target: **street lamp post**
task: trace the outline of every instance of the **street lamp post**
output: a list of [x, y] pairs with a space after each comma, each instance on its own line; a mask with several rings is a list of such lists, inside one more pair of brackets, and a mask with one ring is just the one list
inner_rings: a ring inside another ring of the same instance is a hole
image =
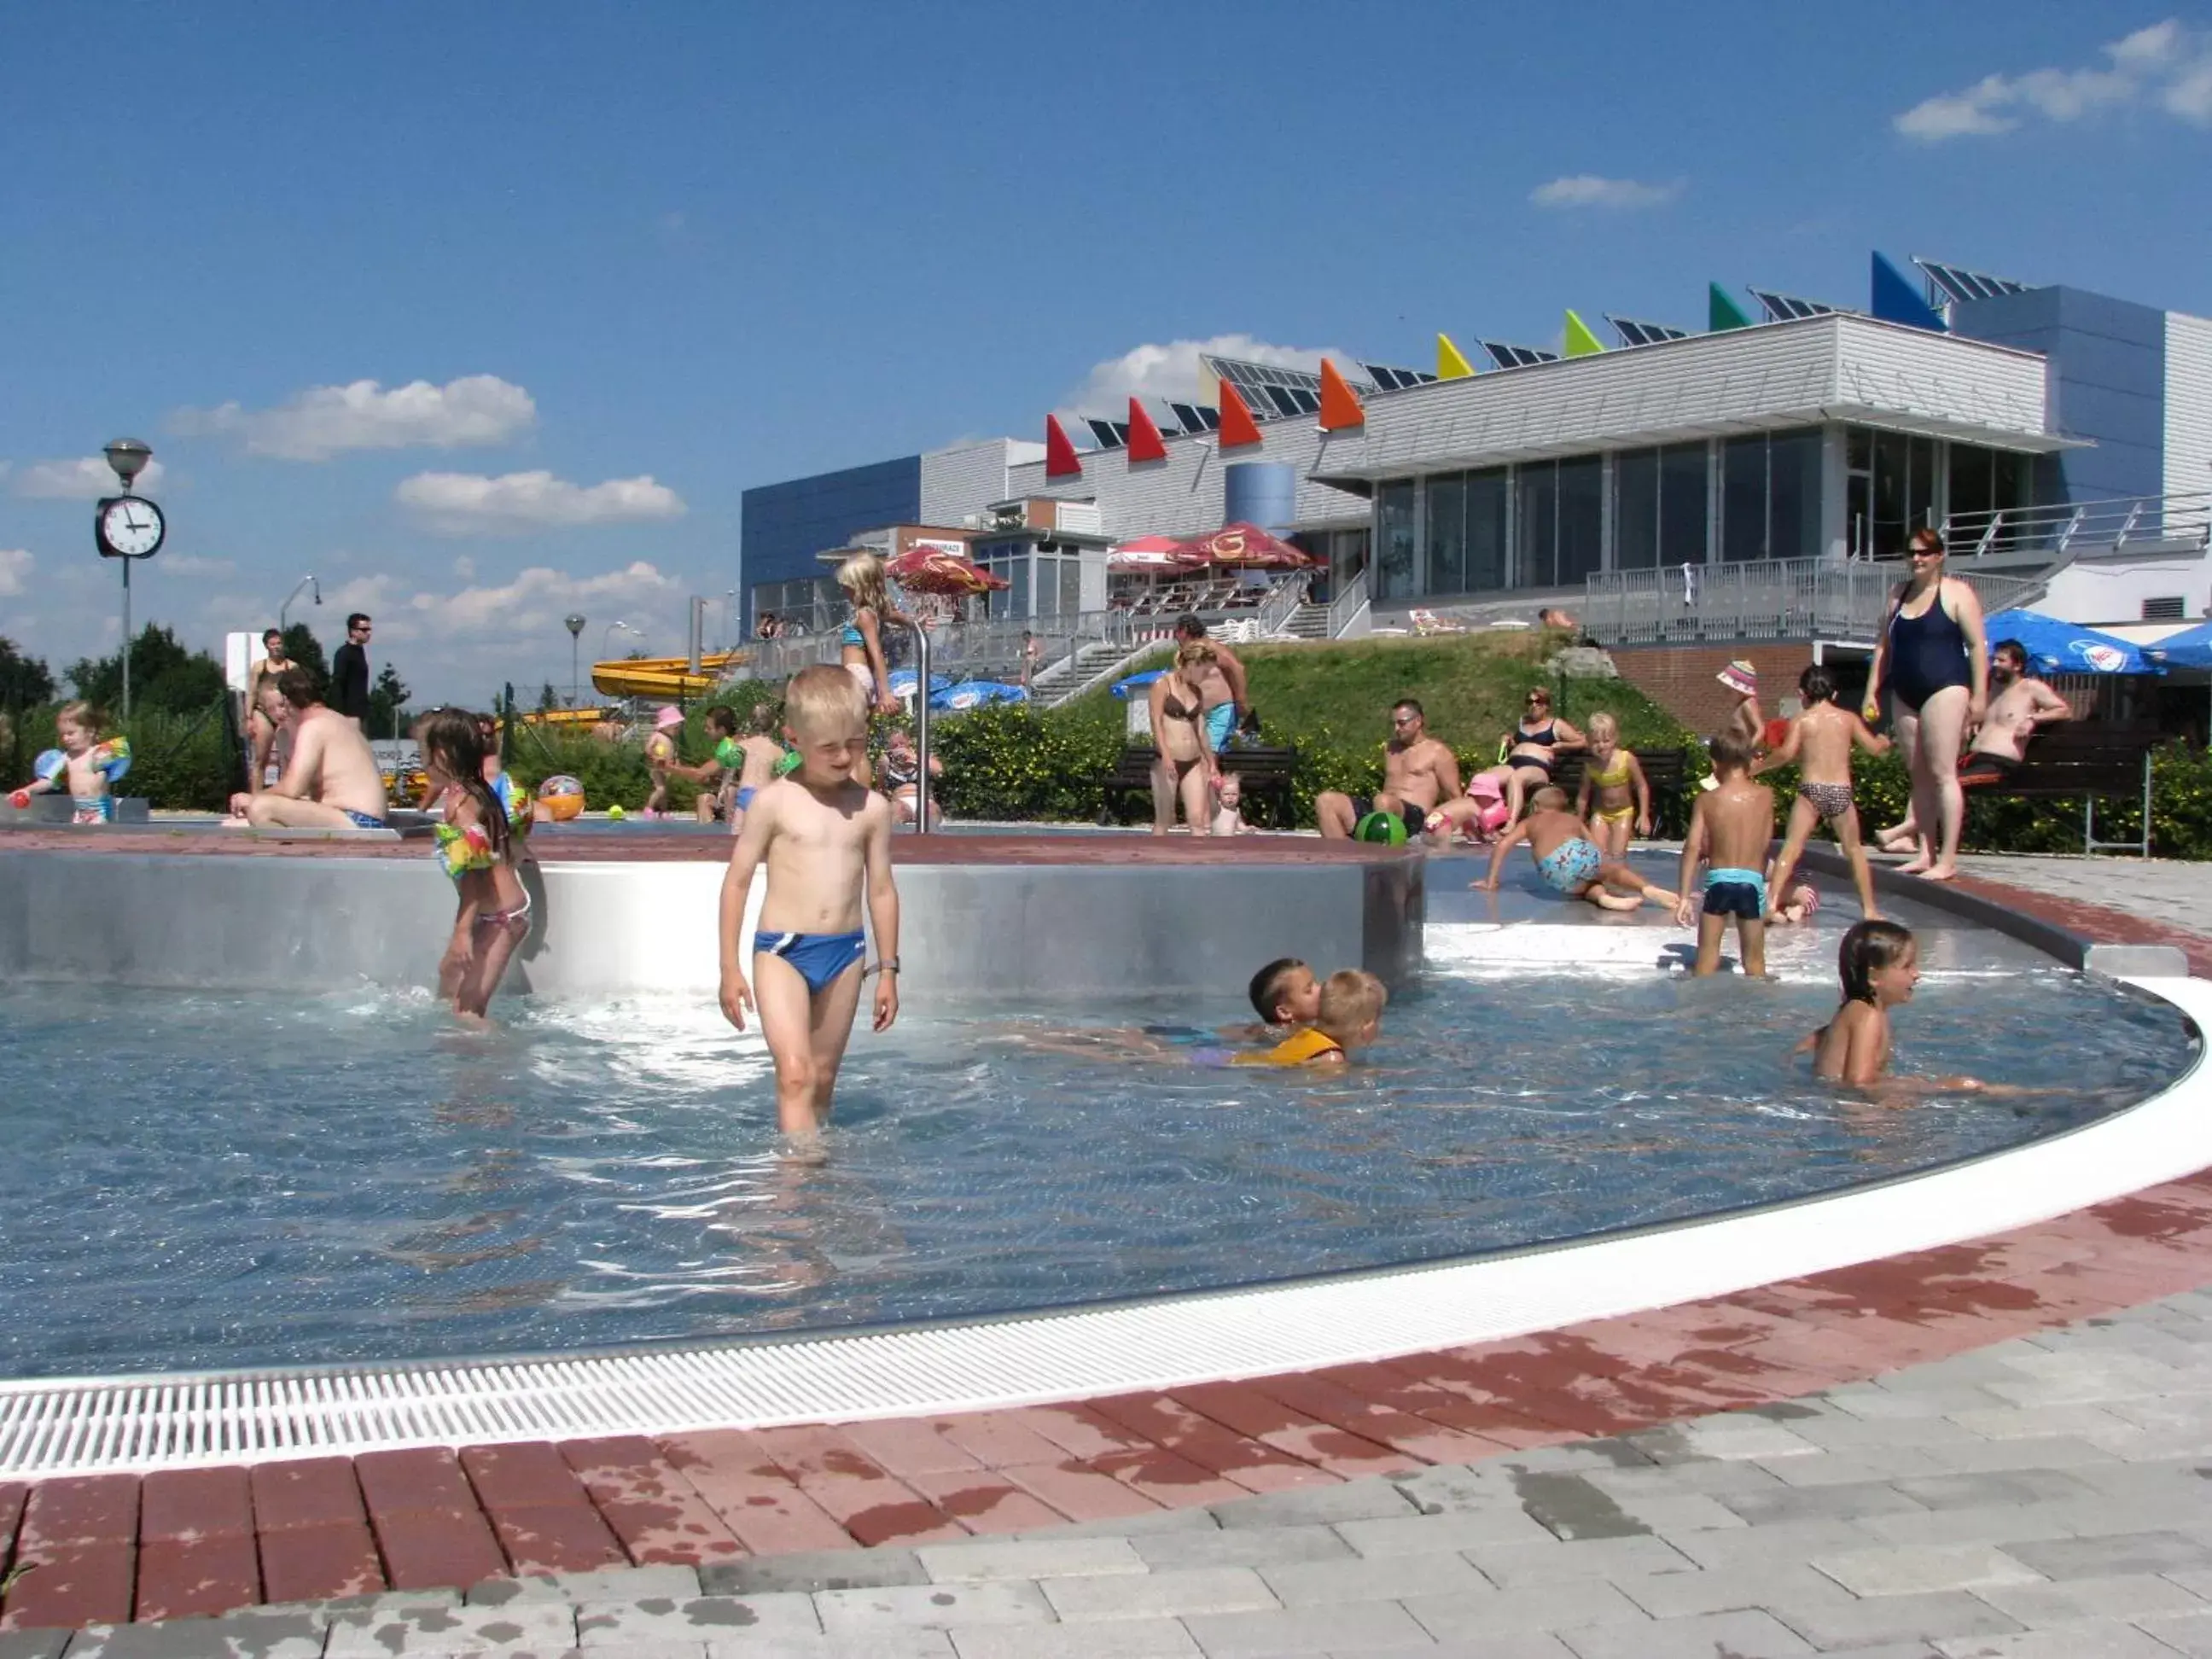
[[617, 619], [607, 624], [603, 630], [601, 659], [607, 659], [609, 649], [609, 640], [613, 630], [619, 629], [627, 632], [641, 640], [645, 637], [642, 631], [628, 623], [625, 620]]
[[572, 635], [572, 680], [571, 708], [580, 706], [580, 635], [586, 623], [586, 618], [582, 613], [570, 613], [564, 619], [564, 624]]
[[322, 603], [318, 578], [312, 574], [302, 578], [280, 605], [279, 632], [283, 632], [288, 625], [289, 606], [299, 595], [302, 589], [312, 589], [313, 604], [319, 607]]

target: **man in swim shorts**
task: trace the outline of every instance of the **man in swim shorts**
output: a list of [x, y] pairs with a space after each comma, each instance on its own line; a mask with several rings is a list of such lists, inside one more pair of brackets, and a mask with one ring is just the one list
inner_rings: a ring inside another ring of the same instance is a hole
[[1226, 749], [1237, 729], [1240, 713], [1246, 702], [1246, 669], [1233, 651], [1221, 642], [1209, 638], [1206, 624], [1193, 613], [1180, 617], [1175, 631], [1178, 645], [1204, 639], [1213, 647], [1214, 658], [1196, 674], [1210, 751], [1218, 756]]
[[1385, 750], [1384, 787], [1372, 797], [1353, 797], [1337, 791], [1324, 791], [1315, 798], [1319, 830], [1324, 838], [1348, 839], [1361, 819], [1374, 811], [1397, 814], [1405, 824], [1409, 842], [1422, 835], [1427, 816], [1442, 802], [1461, 795], [1461, 781], [1456, 757], [1448, 745], [1426, 733], [1424, 712], [1420, 702], [1408, 696], [1394, 704], [1391, 713], [1392, 734]]
[[2070, 720], [2074, 716], [2069, 703], [2030, 672], [2027, 653], [2021, 641], [2008, 639], [1995, 645], [1990, 656], [1992, 693], [1984, 719], [1973, 735], [1972, 750], [1959, 763], [1960, 782], [1967, 787], [2000, 785], [2008, 781], [2024, 763], [2027, 743], [2042, 726]]
[[314, 676], [296, 664], [284, 669], [259, 692], [264, 716], [290, 731], [293, 741], [285, 769], [278, 781], [257, 794], [235, 793], [230, 800], [231, 812], [252, 828], [386, 829], [388, 804], [380, 768], [359, 725], [324, 706]]

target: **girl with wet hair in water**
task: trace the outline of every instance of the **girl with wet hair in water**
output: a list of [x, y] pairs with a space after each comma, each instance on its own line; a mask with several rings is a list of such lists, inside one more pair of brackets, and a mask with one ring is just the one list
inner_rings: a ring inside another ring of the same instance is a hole
[[1800, 1043], [1798, 1052], [1812, 1052], [1816, 1077], [1862, 1088], [1879, 1084], [1908, 1091], [2017, 1093], [2028, 1092], [2008, 1086], [1994, 1090], [1972, 1077], [1958, 1076], [1939, 1079], [1892, 1079], [1887, 1073], [1892, 1048], [1889, 1010], [1911, 1000], [1920, 974], [1917, 945], [1909, 928], [1885, 920], [1856, 922], [1844, 936], [1838, 955], [1843, 1000], [1834, 1019]]
[[438, 709], [423, 717], [415, 730], [439, 822], [434, 825], [435, 856], [455, 885], [459, 903], [453, 935], [439, 968], [439, 994], [464, 1020], [482, 1020], [509, 959], [528, 933], [532, 903], [517, 869], [523, 844], [510, 825], [506, 807], [485, 776], [489, 752], [477, 717], [461, 709]]

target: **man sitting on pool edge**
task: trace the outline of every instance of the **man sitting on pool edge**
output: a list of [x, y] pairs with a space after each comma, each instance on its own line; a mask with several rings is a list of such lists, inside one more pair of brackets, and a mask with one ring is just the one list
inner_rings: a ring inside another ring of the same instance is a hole
[[324, 706], [313, 675], [295, 664], [263, 685], [258, 695], [264, 718], [292, 732], [290, 753], [279, 781], [256, 794], [235, 793], [229, 802], [233, 816], [252, 828], [306, 828], [342, 830], [385, 830], [389, 803], [374, 755], [357, 724]]
[[1447, 744], [1426, 733], [1423, 706], [1409, 696], [1392, 705], [1392, 735], [1386, 747], [1384, 787], [1372, 798], [1354, 798], [1338, 791], [1324, 791], [1314, 799], [1320, 834], [1328, 839], [1349, 839], [1359, 821], [1371, 811], [1397, 814], [1405, 823], [1409, 842], [1422, 835], [1427, 815], [1443, 802], [1461, 795], [1461, 781], [1456, 757]]

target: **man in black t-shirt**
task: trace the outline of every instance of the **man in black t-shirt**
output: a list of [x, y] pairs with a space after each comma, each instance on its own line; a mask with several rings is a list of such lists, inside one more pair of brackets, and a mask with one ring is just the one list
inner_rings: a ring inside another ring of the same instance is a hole
[[372, 634], [371, 618], [366, 614], [356, 612], [347, 617], [347, 639], [332, 657], [330, 707], [364, 727], [369, 710], [369, 671], [366, 648]]

